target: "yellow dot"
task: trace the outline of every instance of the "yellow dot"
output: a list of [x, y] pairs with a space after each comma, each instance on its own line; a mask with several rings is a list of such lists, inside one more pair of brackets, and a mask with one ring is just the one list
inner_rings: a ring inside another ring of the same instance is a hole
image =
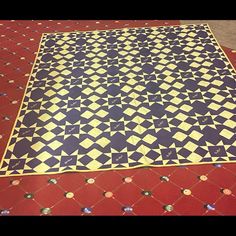
[[67, 192], [65, 195], [66, 198], [70, 199], [74, 197], [74, 193], [70, 192]]
[[96, 179], [90, 178], [85, 181], [89, 184], [92, 184], [96, 181], [94, 180]]
[[17, 100], [14, 100], [10, 103], [15, 104], [19, 103], [18, 102]]
[[200, 180], [205, 181], [208, 179], [206, 175], [201, 175], [199, 178]]

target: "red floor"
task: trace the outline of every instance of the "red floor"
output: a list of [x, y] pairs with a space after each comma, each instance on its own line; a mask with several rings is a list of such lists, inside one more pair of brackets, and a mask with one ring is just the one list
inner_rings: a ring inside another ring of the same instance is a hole
[[[132, 170], [112, 171], [88, 173], [78, 173], [43, 176], [0, 178], [0, 215], [43, 215], [42, 212], [52, 215], [155, 215], [236, 215], [236, 164], [225, 164], [223, 165], [205, 165], [182, 167], [145, 168]], [[160, 21], [155, 21], [0, 21], [0, 142], [0, 157], [2, 156], [16, 117], [38, 46], [42, 32], [106, 29], [128, 27], [153, 26], [179, 24], [179, 21]], [[234, 66], [236, 65], [236, 52], [223, 47]], [[134, 210], [130, 212], [124, 212], [123, 207], [130, 207]], [[172, 205], [172, 211], [166, 211], [165, 205]], [[53, 178], [57, 180], [56, 185], [47, 181]], [[162, 176], [167, 176], [170, 180], [164, 181]], [[88, 208], [88, 213], [82, 212], [83, 208]], [[132, 177], [129, 179], [124, 182], [124, 177]], [[43, 208], [51, 208], [46, 210], [42, 211]], [[147, 191], [145, 196], [142, 191]], [[207, 209], [206, 204], [210, 204]]]

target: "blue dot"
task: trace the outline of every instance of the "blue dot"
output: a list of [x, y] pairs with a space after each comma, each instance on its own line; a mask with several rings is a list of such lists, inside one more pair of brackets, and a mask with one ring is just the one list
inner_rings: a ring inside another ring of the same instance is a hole
[[123, 210], [124, 212], [129, 213], [133, 212], [133, 208], [129, 206], [127, 206], [123, 208]]
[[221, 168], [223, 166], [220, 164], [212, 164], [217, 168]]
[[86, 207], [84, 208], [82, 208], [82, 210], [83, 212], [88, 214], [92, 213], [92, 208]]
[[215, 206], [212, 204], [207, 204], [206, 207], [208, 210], [213, 210], [211, 211], [215, 210]]
[[0, 210], [0, 215], [9, 215], [10, 213], [10, 211], [6, 209], [2, 210]]

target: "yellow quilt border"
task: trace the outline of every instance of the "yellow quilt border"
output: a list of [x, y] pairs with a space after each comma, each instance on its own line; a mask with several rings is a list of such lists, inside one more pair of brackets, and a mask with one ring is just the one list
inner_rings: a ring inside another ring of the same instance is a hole
[[[23, 97], [12, 129], [6, 146], [1, 160], [0, 163], [0, 168], [4, 162], [4, 158], [8, 149], [12, 136], [16, 126], [16, 124], [20, 114], [26, 94], [27, 89], [32, 76], [33, 71], [40, 51], [42, 42], [44, 35], [49, 34], [61, 34], [65, 33], [82, 32], [90, 32], [119, 30], [126, 29], [152, 28], [166, 27], [164, 28], [172, 27], [187, 26], [206, 25], [210, 31], [217, 44], [232, 67], [236, 74], [236, 70], [226, 54], [217, 40], [208, 23], [202, 23], [200, 24], [193, 24], [173, 25], [163, 26], [141, 27], [129, 27], [110, 29], [99, 30], [81, 31], [78, 30], [66, 32], [52, 32], [42, 33], [39, 44], [38, 48], [34, 61], [25, 89]], [[134, 169], [142, 167], [142, 168], [147, 167], [163, 167], [184, 166], [200, 165], [207, 164], [225, 164], [236, 163], [236, 160], [234, 160], [229, 162], [225, 161], [205, 162], [191, 163], [177, 164], [155, 165], [147, 165], [143, 164], [132, 167], [112, 168], [101, 169], [91, 170], [69, 170], [57, 172], [45, 172], [39, 173], [41, 172], [33, 173], [11, 174], [0, 176], [0, 178], [6, 177], [23, 176], [44, 175], [60, 174], [64, 173], [75, 172], [73, 173], [82, 172], [89, 172], [115, 170], [121, 170]]]

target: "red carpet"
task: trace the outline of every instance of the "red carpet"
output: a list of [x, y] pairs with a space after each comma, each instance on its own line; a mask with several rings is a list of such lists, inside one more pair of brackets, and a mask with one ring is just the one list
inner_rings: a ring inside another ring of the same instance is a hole
[[[235, 180], [236, 164], [225, 164], [217, 166], [208, 165], [185, 167], [169, 167], [105, 172], [65, 174], [53, 176], [13, 177], [0, 179], [0, 209], [2, 215], [38, 215], [47, 213], [51, 215], [79, 215], [83, 214], [100, 215], [164, 215], [168, 214], [175, 215], [235, 215], [236, 211], [235, 201], [236, 187]], [[4, 150], [21, 101], [34, 58], [33, 54], [37, 49], [41, 33], [45, 32], [62, 31], [105, 29], [112, 28], [166, 25], [164, 21], [118, 21], [103, 21], [99, 22], [93, 21], [0, 21], [0, 37], [1, 57], [0, 62], [2, 70], [0, 76], [0, 137], [1, 157]], [[236, 55], [229, 49], [224, 49], [232, 63], [236, 65]], [[49, 178], [57, 178], [57, 184], [48, 183]], [[178, 21], [172, 22], [168, 21], [168, 24], [178, 24]], [[131, 179], [124, 181], [124, 177], [131, 177]], [[167, 175], [169, 178], [160, 178]], [[86, 180], [92, 178], [96, 181], [90, 180]], [[199, 176], [202, 176], [200, 181]]]

